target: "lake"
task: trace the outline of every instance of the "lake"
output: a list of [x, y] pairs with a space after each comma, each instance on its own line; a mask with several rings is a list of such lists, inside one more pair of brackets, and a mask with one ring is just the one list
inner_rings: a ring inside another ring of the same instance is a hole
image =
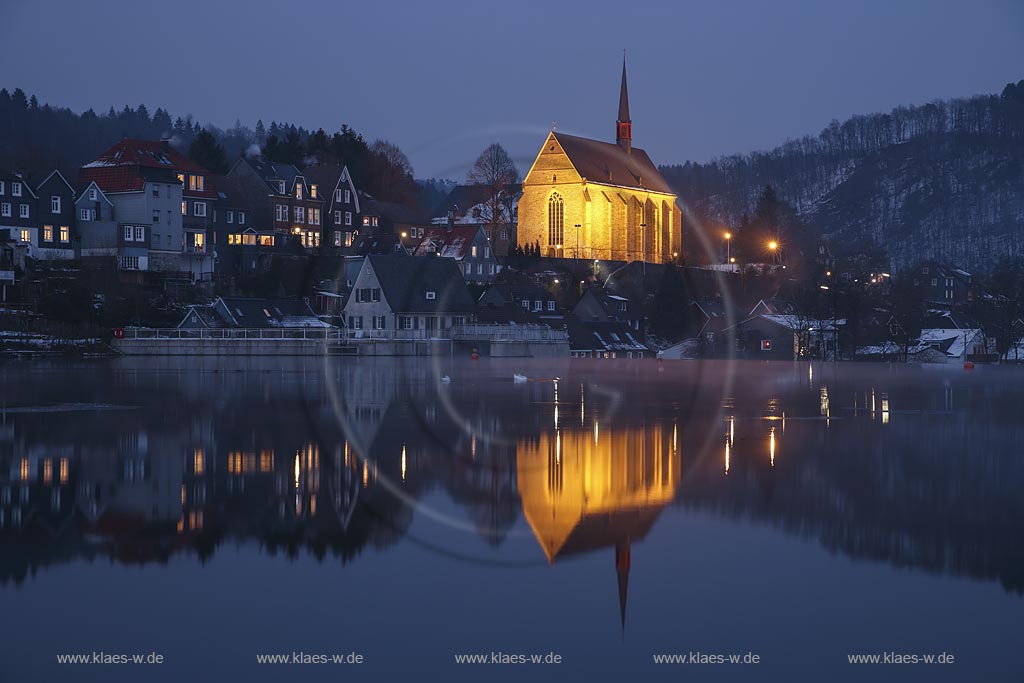
[[[1024, 579], [1024, 369], [817, 363], [388, 359], [135, 359], [0, 364], [0, 654], [4, 681], [453, 680], [658, 680], [1020, 681]], [[886, 664], [850, 664], [850, 655], [889, 657]], [[57, 662], [81, 654], [88, 662]]]

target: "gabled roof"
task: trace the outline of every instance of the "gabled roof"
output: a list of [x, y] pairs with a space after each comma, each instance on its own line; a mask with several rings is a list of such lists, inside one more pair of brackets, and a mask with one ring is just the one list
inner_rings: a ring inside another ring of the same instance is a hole
[[56, 175], [57, 179], [62, 182], [74, 193], [75, 189], [67, 179], [63, 175], [60, 171], [55, 169], [41, 182], [37, 185], [37, 189], [41, 188], [45, 185]]
[[392, 254], [408, 255], [408, 252], [402, 243], [400, 236], [393, 234], [383, 234], [379, 235], [369, 234], [361, 234], [356, 236], [351, 246], [342, 250], [347, 256], [365, 256], [373, 254], [387, 255]]
[[19, 182], [23, 184], [23, 189], [30, 198], [38, 198], [30, 184], [18, 173], [7, 171], [0, 171], [0, 180], [11, 182]]
[[480, 226], [463, 226], [457, 225], [452, 227], [432, 228], [427, 230], [423, 238], [417, 246], [414, 252], [416, 256], [438, 255], [442, 257], [460, 260], [469, 255], [472, 244], [482, 230]]
[[[463, 279], [460, 269], [454, 260], [434, 257], [410, 257], [398, 255], [369, 255], [366, 261], [373, 269], [382, 290], [383, 296], [395, 313], [416, 312], [473, 312], [476, 306]], [[426, 298], [429, 292], [433, 292], [433, 298]]]
[[76, 204], [84, 199], [88, 202], [88, 190], [94, 186], [97, 191], [98, 197], [101, 197], [107, 204], [112, 206], [112, 202], [106, 196], [101, 187], [94, 181], [90, 181], [85, 183], [81, 182], [79, 184], [81, 190], [76, 198], [75, 202]]
[[631, 153], [619, 145], [557, 132], [553, 132], [549, 135], [557, 141], [578, 173], [590, 182], [644, 190], [674, 195], [675, 193], [661, 175], [645, 151], [633, 146]]

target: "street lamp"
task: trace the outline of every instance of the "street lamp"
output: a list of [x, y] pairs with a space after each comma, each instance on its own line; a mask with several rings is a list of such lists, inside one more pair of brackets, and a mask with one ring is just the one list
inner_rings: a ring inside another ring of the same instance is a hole
[[727, 261], [731, 263], [732, 262], [731, 257], [731, 241], [732, 235], [728, 231], [724, 233], [724, 238], [726, 242], [727, 248]]

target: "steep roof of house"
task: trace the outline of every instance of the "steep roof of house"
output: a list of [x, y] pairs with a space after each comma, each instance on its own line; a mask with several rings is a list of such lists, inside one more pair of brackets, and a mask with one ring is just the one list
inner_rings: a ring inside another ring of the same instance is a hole
[[224, 306], [231, 317], [226, 323], [231, 326], [245, 328], [265, 328], [326, 327], [330, 326], [322, 322], [304, 299], [275, 299], [228, 297], [222, 297], [218, 300]]
[[325, 194], [334, 190], [337, 186], [339, 182], [341, 174], [345, 167], [342, 165], [322, 165], [318, 164], [305, 168], [302, 172], [302, 174], [310, 184], [317, 184], [320, 192]]
[[356, 236], [351, 246], [342, 250], [347, 256], [366, 256], [372, 254], [378, 254], [383, 255], [396, 253], [404, 256], [408, 254], [401, 242], [401, 238], [397, 235], [391, 234], [362, 234]]
[[168, 142], [125, 138], [102, 153], [93, 161], [87, 164], [82, 168], [94, 168], [133, 165], [155, 168], [167, 168], [172, 170], [208, 174], [210, 171], [192, 161], [172, 147]]
[[423, 238], [417, 246], [414, 252], [416, 256], [437, 254], [443, 257], [461, 260], [469, 254], [473, 242], [481, 228], [477, 226], [457, 226], [433, 228], [427, 230]]
[[21, 182], [26, 193], [25, 198], [38, 198], [29, 182], [21, 175], [21, 174], [9, 171], [0, 170], [0, 180], [17, 182]]
[[645, 151], [633, 146], [631, 153], [620, 145], [561, 133], [553, 132], [555, 138], [578, 173], [589, 181], [674, 195], [673, 190], [663, 178]]
[[429, 222], [423, 219], [417, 210], [411, 208], [401, 204], [381, 201], [364, 194], [362, 206], [364, 215], [376, 215], [393, 223], [408, 224], [425, 224]]
[[581, 350], [616, 351], [645, 351], [649, 348], [637, 338], [638, 332], [625, 323], [616, 321], [587, 321], [581, 320], [574, 315], [569, 315], [565, 320], [569, 337], [570, 349], [574, 351]]
[[80, 182], [86, 185], [91, 182], [95, 182], [104, 193], [137, 192], [144, 189], [146, 182], [163, 182], [170, 183], [177, 182], [176, 170], [168, 168], [161, 168], [145, 167], [134, 165], [125, 165], [121, 166], [97, 167], [81, 168], [79, 178]]
[[240, 159], [238, 163], [247, 163], [271, 188], [275, 192], [279, 191], [275, 183], [271, 185], [272, 181], [283, 180], [286, 184], [285, 192], [289, 192], [296, 177], [302, 174], [295, 165], [268, 161], [263, 157], [248, 157]]
[[[475, 308], [475, 303], [464, 281], [458, 265], [454, 260], [430, 256], [418, 257], [409, 257], [398, 255], [369, 255], [367, 258], [380, 284], [384, 296], [394, 312], [472, 312]], [[434, 298], [427, 299], [427, 292], [434, 292]]]
[[[102, 153], [97, 158], [80, 169], [79, 178], [84, 184], [94, 180], [104, 192], [129, 192], [142, 190], [146, 181], [177, 182], [176, 174], [180, 172], [210, 176], [210, 171], [192, 161], [172, 147], [168, 142], [125, 138]], [[216, 192], [204, 183], [204, 190], [184, 190], [185, 195], [217, 199]]]

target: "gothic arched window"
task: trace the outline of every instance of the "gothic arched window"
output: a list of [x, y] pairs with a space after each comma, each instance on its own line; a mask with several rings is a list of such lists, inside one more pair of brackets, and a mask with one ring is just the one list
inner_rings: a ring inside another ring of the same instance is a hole
[[558, 246], [563, 244], [564, 228], [564, 203], [562, 198], [558, 193], [554, 193], [549, 197], [548, 208], [548, 242], [549, 246]]

